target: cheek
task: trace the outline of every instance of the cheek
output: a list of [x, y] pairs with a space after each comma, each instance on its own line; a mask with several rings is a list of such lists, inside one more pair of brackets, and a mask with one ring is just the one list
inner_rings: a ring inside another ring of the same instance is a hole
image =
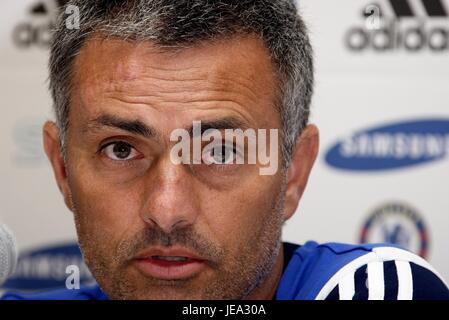
[[100, 178], [93, 172], [80, 165], [79, 167], [72, 171], [69, 177], [69, 182], [72, 195], [72, 200], [75, 207], [76, 214], [84, 233], [88, 232], [92, 235], [100, 236], [111, 240], [116, 238], [132, 229], [138, 228], [139, 218], [139, 208], [141, 201], [140, 190], [139, 186], [126, 186], [115, 183], [111, 183]]
[[274, 205], [281, 189], [280, 182], [274, 177], [258, 177], [251, 182], [239, 185], [232, 189], [225, 192], [205, 193], [207, 196], [202, 197], [203, 201], [202, 210], [203, 211], [212, 234], [223, 246], [237, 252], [244, 246], [254, 245], [263, 233], [263, 229], [267, 220], [272, 219]]

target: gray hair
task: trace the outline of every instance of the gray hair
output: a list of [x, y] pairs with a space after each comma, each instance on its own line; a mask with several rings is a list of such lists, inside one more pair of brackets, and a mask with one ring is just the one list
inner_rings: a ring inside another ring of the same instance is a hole
[[160, 46], [177, 47], [192, 46], [200, 42], [239, 35], [256, 35], [262, 40], [269, 51], [277, 73], [278, 79], [279, 98], [275, 105], [280, 113], [282, 125], [281, 136], [283, 140], [282, 149], [284, 164], [290, 163], [296, 140], [308, 122], [314, 80], [312, 50], [305, 25], [297, 10], [294, 0], [71, 0], [65, 4], [78, 6], [80, 13], [80, 29], [66, 29], [64, 7], [57, 21], [51, 45], [50, 67], [50, 90], [52, 95], [57, 124], [60, 130], [60, 138], [64, 154], [65, 139], [69, 124], [69, 112], [72, 68], [74, 60], [89, 37], [92, 33], [134, 41], [150, 41]]

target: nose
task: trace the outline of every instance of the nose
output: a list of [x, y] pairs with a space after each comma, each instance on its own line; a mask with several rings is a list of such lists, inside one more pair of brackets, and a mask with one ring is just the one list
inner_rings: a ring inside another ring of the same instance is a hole
[[141, 217], [147, 225], [155, 225], [168, 233], [177, 228], [180, 228], [194, 224], [200, 211], [200, 207], [198, 198], [195, 192], [193, 177], [188, 166], [181, 164], [180, 165], [174, 164], [168, 158], [160, 161], [155, 169], [156, 173], [147, 179], [145, 186], [146, 189], [144, 193], [146, 198], [144, 203], [146, 204], [141, 213]]

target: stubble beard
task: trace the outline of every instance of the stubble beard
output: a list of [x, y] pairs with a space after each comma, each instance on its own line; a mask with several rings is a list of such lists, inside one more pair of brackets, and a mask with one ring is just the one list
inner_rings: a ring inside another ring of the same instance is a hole
[[[159, 288], [155, 290], [144, 290], [124, 276], [123, 259], [120, 255], [111, 254], [111, 249], [106, 244], [109, 240], [100, 241], [84, 228], [88, 222], [78, 211], [76, 205], [73, 201], [73, 212], [80, 245], [85, 261], [98, 283], [110, 298], [119, 300], [164, 299], [193, 299], [210, 300], [233, 299], [238, 300], [247, 298], [264, 283], [272, 273], [282, 247], [281, 232], [284, 221], [282, 213], [284, 209], [285, 191], [285, 185], [275, 199], [271, 209], [266, 215], [260, 218], [260, 227], [250, 243], [242, 243], [240, 255], [234, 256], [226, 255], [225, 251], [216, 252], [216, 256], [220, 256], [227, 262], [219, 264], [215, 270], [215, 277], [195, 292], [189, 290], [192, 286], [194, 279], [182, 281], [175, 280], [169, 281], [145, 278], [142, 282], [150, 288]], [[179, 288], [188, 294], [175, 294]]]

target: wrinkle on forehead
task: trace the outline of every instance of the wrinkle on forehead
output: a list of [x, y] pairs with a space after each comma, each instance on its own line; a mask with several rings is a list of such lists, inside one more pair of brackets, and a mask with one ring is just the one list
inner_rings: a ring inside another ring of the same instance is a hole
[[100, 39], [95, 37], [88, 40], [75, 61], [73, 78], [74, 92], [79, 92], [76, 96], [84, 107], [94, 104], [100, 97], [108, 97], [115, 100], [133, 104], [144, 104], [154, 107], [170, 104], [183, 106], [194, 103], [203, 105], [226, 103], [233, 104], [242, 111], [261, 116], [265, 113], [264, 106], [274, 108], [276, 89], [276, 77], [268, 51], [259, 39], [249, 36], [242, 38], [233, 38], [202, 44], [189, 48], [179, 50], [161, 49], [149, 42], [136, 43], [117, 39]]

